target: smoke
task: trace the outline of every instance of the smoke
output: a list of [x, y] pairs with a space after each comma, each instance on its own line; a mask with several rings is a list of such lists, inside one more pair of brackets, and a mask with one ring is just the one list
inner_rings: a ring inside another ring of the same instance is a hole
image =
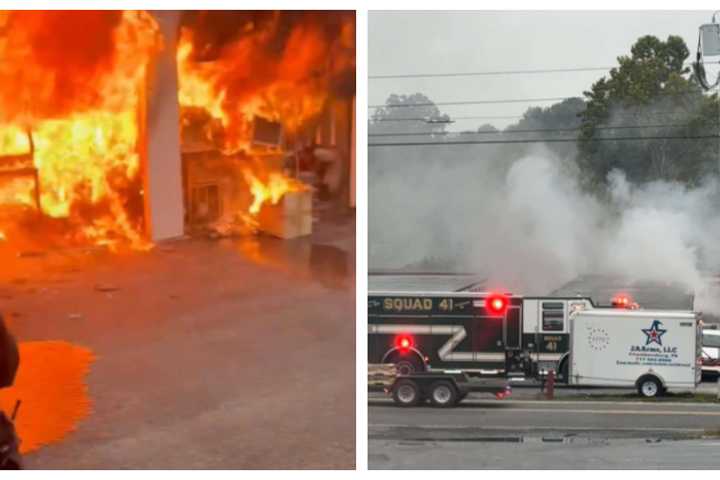
[[487, 277], [490, 288], [503, 288], [527, 294], [546, 294], [581, 274], [605, 274], [622, 276], [628, 279], [678, 283], [696, 294], [696, 309], [720, 313], [720, 305], [711, 296], [704, 271], [715, 271], [720, 264], [720, 249], [716, 240], [720, 232], [720, 216], [717, 212], [720, 188], [717, 182], [709, 179], [698, 187], [690, 189], [679, 183], [657, 181], [636, 185], [629, 182], [621, 170], [612, 170], [608, 176], [609, 191], [602, 197], [588, 194], [580, 188], [582, 175], [572, 160], [558, 157], [545, 148], [537, 148], [522, 154], [517, 161], [508, 160], [512, 153], [505, 148], [463, 150], [444, 147], [427, 147], [402, 156], [412, 159], [398, 160], [395, 148], [371, 152], [370, 177], [370, 268], [406, 268], [414, 270], [465, 271]]

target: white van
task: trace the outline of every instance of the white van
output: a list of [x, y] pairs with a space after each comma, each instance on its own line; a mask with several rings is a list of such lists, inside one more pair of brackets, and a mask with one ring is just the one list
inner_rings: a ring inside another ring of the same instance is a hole
[[656, 397], [670, 389], [692, 392], [701, 381], [702, 369], [702, 328], [697, 313], [686, 311], [595, 309], [576, 312], [570, 322], [570, 349], [567, 375], [569, 385], [621, 387], [635, 387], [643, 397]]
[[710, 379], [717, 379], [720, 374], [720, 329], [705, 328], [703, 331], [702, 349], [703, 353], [703, 365], [702, 367], [703, 375]]

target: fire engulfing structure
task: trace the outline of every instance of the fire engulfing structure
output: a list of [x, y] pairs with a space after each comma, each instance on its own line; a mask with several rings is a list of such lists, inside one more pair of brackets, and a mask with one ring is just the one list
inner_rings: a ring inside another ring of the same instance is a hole
[[[179, 212], [187, 228], [225, 223], [252, 230], [262, 225], [262, 216], [289, 193], [310, 196], [312, 184], [338, 193], [338, 184], [347, 185], [353, 131], [354, 67], [354, 14], [349, 12], [178, 12], [169, 29], [159, 16], [141, 11], [7, 11], [0, 13], [0, 78], [4, 87], [0, 93], [0, 242], [61, 245], [102, 245], [112, 248], [148, 249], [154, 240], [183, 234], [170, 228], [156, 235], [154, 226], [158, 205], [164, 205], [161, 215]], [[181, 179], [182, 205], [163, 203], [150, 175], [157, 181]], [[180, 152], [172, 152], [173, 145], [153, 146], [160, 124], [173, 126], [165, 135], [180, 135]], [[156, 97], [171, 87], [176, 108], [164, 108]], [[182, 160], [177, 162], [163, 160], [174, 155]], [[160, 71], [167, 64], [173, 72]]]
[[4, 237], [44, 235], [63, 243], [106, 244], [124, 243], [140, 249], [146, 245], [142, 233], [141, 162], [137, 148], [139, 131], [136, 115], [148, 63], [162, 45], [155, 22], [149, 14], [141, 12], [48, 12], [13, 11], [0, 13], [0, 81], [3, 86], [0, 95], [0, 227]]
[[[350, 12], [194, 12], [184, 15], [178, 44], [177, 57], [180, 84], [179, 95], [181, 108], [186, 211], [190, 225], [231, 222], [240, 228], [259, 228], [284, 237], [308, 233], [310, 207], [308, 187], [301, 181], [302, 173], [313, 173], [322, 177], [318, 183], [336, 190], [342, 179], [351, 151], [349, 140], [352, 134], [352, 101], [355, 86], [354, 49], [354, 14]], [[329, 146], [336, 157], [325, 162], [323, 146]], [[337, 142], [339, 125], [345, 125], [345, 142]], [[288, 222], [279, 220], [288, 215], [295, 217]], [[337, 149], [338, 143], [345, 144], [344, 152]]]

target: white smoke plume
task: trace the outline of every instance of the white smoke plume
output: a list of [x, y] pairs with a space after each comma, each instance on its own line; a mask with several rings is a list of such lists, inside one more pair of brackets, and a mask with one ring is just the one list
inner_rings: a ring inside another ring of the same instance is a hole
[[711, 293], [706, 272], [717, 273], [720, 265], [720, 237], [719, 186], [713, 179], [692, 190], [676, 183], [652, 182], [638, 186], [628, 183], [623, 172], [615, 170], [609, 174], [609, 195], [602, 200], [579, 189], [579, 174], [573, 162], [557, 158], [545, 148], [534, 149], [510, 164], [498, 148], [479, 157], [478, 150], [450, 151], [432, 148], [417, 151], [410, 161], [392, 160], [388, 152], [377, 152], [370, 170], [370, 268], [402, 268], [473, 272], [487, 277], [490, 285], [528, 294], [545, 294], [580, 275], [597, 273], [622, 276], [631, 279], [678, 283], [696, 294], [696, 309], [720, 315], [720, 301]]

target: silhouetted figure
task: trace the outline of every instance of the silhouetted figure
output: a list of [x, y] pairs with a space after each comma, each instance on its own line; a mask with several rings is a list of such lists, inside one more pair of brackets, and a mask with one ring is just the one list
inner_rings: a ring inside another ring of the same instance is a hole
[[10, 387], [14, 382], [19, 365], [19, 353], [17, 344], [15, 339], [8, 330], [1, 314], [0, 317], [0, 388]]
[[[22, 468], [22, 460], [19, 450], [19, 439], [16, 433], [14, 425], [14, 416], [20, 403], [16, 404], [15, 411], [11, 413], [9, 418], [7, 413], [0, 411], [0, 470], [9, 469], [18, 469]], [[19, 365], [19, 352], [16, 340], [8, 330], [1, 314], [0, 317], [0, 388], [5, 388], [13, 385]]]

